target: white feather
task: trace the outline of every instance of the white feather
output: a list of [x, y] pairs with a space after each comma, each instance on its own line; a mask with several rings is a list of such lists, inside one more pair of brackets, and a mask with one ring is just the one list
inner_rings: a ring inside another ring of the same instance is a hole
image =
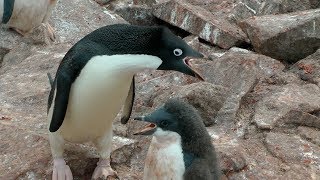
[[185, 167], [183, 158], [183, 154], [181, 144], [181, 139], [180, 135], [174, 132], [170, 131], [164, 131], [160, 128], [157, 128], [157, 130], [155, 133], [150, 145], [146, 159], [144, 170], [144, 180], [183, 180], [183, 175], [185, 171]]

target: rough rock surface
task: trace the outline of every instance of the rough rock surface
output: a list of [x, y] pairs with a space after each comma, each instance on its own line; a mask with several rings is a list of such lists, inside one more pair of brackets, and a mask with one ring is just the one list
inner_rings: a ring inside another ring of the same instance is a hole
[[272, 129], [277, 121], [284, 116], [291, 110], [300, 110], [306, 112], [311, 112], [320, 109], [320, 88], [313, 84], [309, 84], [301, 86], [294, 84], [289, 84], [282, 87], [277, 88], [274, 93], [270, 93], [257, 103], [255, 110], [255, 114], [253, 118], [255, 122], [259, 128], [268, 129]]
[[228, 94], [228, 89], [224, 87], [215, 85], [210, 83], [202, 82], [198, 83], [195, 83], [181, 87], [182, 88], [167, 91], [167, 92], [160, 95], [154, 99], [155, 104], [153, 105], [156, 107], [162, 105], [169, 98], [179, 97], [195, 107], [198, 111], [203, 119], [206, 126], [212, 126], [215, 122], [215, 118], [218, 112], [223, 106], [226, 99], [226, 95]]
[[280, 60], [295, 62], [315, 52], [320, 46], [320, 9], [313, 10], [297, 12], [289, 14], [275, 15], [269, 15], [257, 17], [253, 17], [246, 20], [239, 24], [246, 33], [251, 41], [255, 51], [274, 58]]
[[[283, 161], [287, 163], [300, 163], [305, 165], [311, 167], [311, 174], [313, 174], [317, 177], [319, 178], [320, 169], [318, 168], [320, 164], [320, 160], [319, 156], [320, 154], [319, 147], [307, 141], [303, 140], [298, 136], [291, 136], [286, 134], [278, 133], [268, 133], [265, 140], [266, 146], [269, 152]], [[287, 150], [290, 149], [290, 151]]]
[[[76, 42], [85, 35], [94, 30], [98, 28], [109, 24], [120, 23], [128, 23], [118, 15], [112, 13], [99, 6], [98, 4], [91, 0], [77, 0], [73, 1], [63, 0], [59, 0], [55, 8], [49, 21], [55, 31], [56, 39], [55, 43], [70, 43], [74, 44]], [[28, 37], [23, 37], [14, 31], [9, 29], [4, 28], [0, 28], [0, 47], [3, 48], [12, 49], [19, 45], [21, 42], [28, 43], [34, 43], [34, 41], [43, 38], [41, 33], [35, 32], [37, 34], [30, 36], [35, 40], [32, 40]]]
[[309, 81], [307, 82], [318, 84], [319, 88], [320, 86], [320, 49], [318, 49], [315, 53], [299, 61], [292, 66], [291, 65], [290, 72], [292, 72], [298, 74], [302, 80]]
[[231, 122], [234, 120], [239, 107], [241, 98], [247, 94], [255, 85], [259, 77], [266, 77], [271, 76], [276, 73], [284, 69], [284, 66], [278, 61], [263, 55], [259, 55], [249, 51], [238, 49], [231, 49], [230, 52], [226, 53], [219, 58], [207, 63], [199, 65], [200, 70], [208, 82], [219, 85], [229, 88], [229, 92], [227, 95], [227, 99], [224, 105], [218, 114], [218, 116], [216, 119], [217, 122]]
[[233, 46], [241, 44], [248, 41], [246, 35], [242, 32], [240, 28], [234, 25], [223, 19], [215, 17], [204, 9], [198, 6], [194, 6], [181, 0], [172, 0], [167, 2], [155, 5], [154, 7], [153, 14], [157, 17], [169, 23], [179, 27], [193, 34], [197, 34], [201, 38], [213, 44], [227, 49]]

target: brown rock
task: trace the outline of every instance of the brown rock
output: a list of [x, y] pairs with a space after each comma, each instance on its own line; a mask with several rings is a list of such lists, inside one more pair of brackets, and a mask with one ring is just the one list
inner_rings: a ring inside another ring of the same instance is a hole
[[282, 87], [277, 88], [268, 94], [260, 101], [256, 105], [255, 110], [255, 114], [253, 118], [254, 121], [260, 129], [272, 129], [277, 121], [278, 121], [284, 116], [291, 110], [299, 110], [309, 112], [311, 112], [320, 108], [320, 90], [318, 86], [312, 84], [302, 85], [304, 86], [299, 86], [295, 84], [289, 84]]
[[[265, 142], [266, 147], [271, 154], [285, 162], [290, 163], [297, 163], [305, 165], [312, 166], [316, 167], [320, 165], [320, 147], [313, 144], [307, 141], [301, 139], [300, 137], [296, 136], [279, 133], [268, 133], [266, 137]], [[319, 173], [319, 169], [315, 171]]]
[[201, 38], [213, 44], [227, 49], [231, 47], [248, 41], [244, 33], [237, 26], [230, 24], [227, 20], [215, 17], [209, 12], [202, 8], [198, 6], [194, 6], [182, 0], [171, 0], [171, 1], [155, 5], [154, 7], [153, 14], [157, 17], [165, 21], [189, 32], [193, 34], [197, 34]]
[[115, 13], [119, 15], [124, 19], [131, 24], [136, 25], [145, 25], [147, 26], [156, 25], [157, 21], [157, 20], [152, 14], [152, 8], [147, 6], [135, 5], [117, 5], [119, 6], [110, 7]]
[[0, 161], [0, 179], [18, 179], [18, 177], [27, 174], [32, 175], [42, 180], [46, 170], [50, 164], [50, 159], [47, 157], [50, 157], [50, 152], [49, 145], [46, 139], [34, 133], [30, 133], [27, 129], [23, 128], [19, 128], [15, 126], [10, 123], [4, 123], [0, 122], [1, 139], [0, 152], [1, 150]]
[[320, 129], [320, 118], [311, 114], [302, 111], [296, 110], [290, 110], [281, 120], [281, 122], [283, 122], [287, 124], [293, 124], [303, 126], [313, 127], [318, 128]]
[[58, 38], [57, 43], [66, 42], [74, 44], [76, 42], [89, 33], [98, 28], [107, 25], [118, 23], [128, 23], [117, 15], [112, 13], [100, 6], [95, 2], [91, 0], [77, 0], [73, 1], [65, 0], [60, 0], [57, 4], [56, 9], [52, 12], [51, 23], [55, 31]]
[[233, 22], [238, 23], [242, 20], [246, 19], [253, 16], [259, 16], [275, 14], [282, 14], [292, 12], [308, 10], [317, 7], [309, 0], [238, 0], [234, 5], [232, 8], [231, 12], [228, 16], [228, 19]]
[[246, 161], [246, 159], [245, 150], [240, 148], [241, 147], [234, 147], [230, 146], [232, 147], [221, 147], [217, 148], [218, 155], [220, 163], [221, 169], [222, 171], [226, 173], [231, 172], [237, 172], [243, 169], [248, 165]]
[[318, 49], [315, 53], [309, 56], [304, 59], [299, 61], [292, 66], [290, 68], [290, 72], [292, 72], [298, 74], [302, 80], [309, 81], [307, 82], [318, 84], [319, 88], [320, 86], [320, 49]]
[[[137, 106], [143, 106], [152, 107], [154, 102], [153, 101], [154, 98], [161, 94], [166, 90], [172, 89], [173, 90], [177, 89], [184, 85], [190, 84], [195, 82], [199, 82], [200, 80], [190, 76], [182, 74], [183, 73], [168, 71], [170, 72], [160, 71], [152, 71], [151, 76], [148, 73], [146, 70], [147, 74], [143, 73], [138, 74], [136, 90], [137, 91], [136, 98], [136, 102]], [[143, 77], [143, 80], [139, 79]], [[154, 77], [156, 78], [151, 78]]]
[[319, 129], [307, 127], [301, 126], [299, 128], [298, 126], [298, 131], [300, 135], [303, 139], [307, 140], [319, 146], [320, 146], [320, 133]]
[[227, 95], [227, 99], [224, 105], [219, 112], [216, 121], [219, 122], [231, 122], [235, 119], [237, 111], [239, 107], [241, 98], [247, 94], [255, 85], [257, 81], [260, 77], [268, 77], [284, 69], [284, 65], [278, 61], [268, 57], [250, 52], [246, 51], [242, 51], [238, 49], [231, 49], [230, 51], [219, 58], [204, 64], [199, 65], [199, 69], [200, 69], [207, 82], [223, 86], [229, 88], [229, 94]]
[[9, 49], [4, 48], [0, 48], [0, 69], [2, 66], [2, 64], [4, 56], [9, 52]]
[[174, 90], [169, 90], [161, 95], [160, 95], [154, 99], [154, 107], [160, 106], [166, 101], [170, 98], [174, 98], [178, 97], [183, 99], [187, 102], [192, 105], [197, 109], [203, 120], [205, 125], [209, 126], [215, 123], [214, 120], [218, 112], [222, 107], [226, 99], [226, 95], [228, 91], [228, 89], [221, 86], [215, 85], [205, 82], [198, 83], [194, 83], [189, 85], [182, 86], [181, 88]]
[[289, 14], [275, 15], [269, 15], [258, 17], [250, 18], [240, 23], [241, 28], [245, 31], [254, 47], [255, 51], [274, 58], [279, 60], [283, 60], [291, 62], [295, 62], [315, 52], [320, 46], [320, 10], [318, 9], [313, 10], [298, 12]]

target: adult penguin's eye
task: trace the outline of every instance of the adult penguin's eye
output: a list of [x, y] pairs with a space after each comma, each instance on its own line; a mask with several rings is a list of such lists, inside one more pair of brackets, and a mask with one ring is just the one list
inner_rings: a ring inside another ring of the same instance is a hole
[[183, 52], [181, 49], [177, 48], [176, 49], [175, 48], [173, 52], [175, 56], [181, 56]]
[[168, 121], [164, 120], [160, 122], [160, 125], [163, 127], [167, 127], [169, 125]]

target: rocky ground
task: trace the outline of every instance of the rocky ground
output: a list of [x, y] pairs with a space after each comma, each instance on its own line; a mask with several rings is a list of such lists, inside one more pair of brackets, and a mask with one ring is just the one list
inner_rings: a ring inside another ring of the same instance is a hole
[[[223, 173], [225, 179], [320, 179], [320, 2], [316, 0], [98, 0], [60, 0], [53, 14], [50, 22], [55, 29], [57, 40], [50, 43], [45, 34], [35, 32], [27, 37], [22, 37], [13, 31], [1, 27], [0, 32], [0, 179], [50, 179], [52, 164], [47, 134], [46, 105], [50, 86], [45, 73], [50, 72], [54, 74], [60, 61], [69, 48], [83, 36], [101, 26], [117, 23], [126, 23], [150, 25], [161, 24], [169, 27], [188, 42], [193, 47], [206, 55], [207, 59], [200, 59], [193, 62], [207, 81], [203, 82], [176, 72], [146, 71], [136, 75], [137, 89], [133, 115], [142, 115], [161, 105], [169, 97], [182, 97], [196, 107], [203, 118], [217, 151]], [[122, 125], [117, 118], [114, 122], [114, 140], [112, 157], [112, 165], [118, 172], [121, 179], [142, 179], [143, 163], [150, 138], [132, 136], [133, 132], [142, 124], [130, 121], [127, 125]], [[66, 158], [74, 174], [75, 179], [89, 179], [97, 161], [97, 154], [90, 143], [82, 145], [67, 144]]]

